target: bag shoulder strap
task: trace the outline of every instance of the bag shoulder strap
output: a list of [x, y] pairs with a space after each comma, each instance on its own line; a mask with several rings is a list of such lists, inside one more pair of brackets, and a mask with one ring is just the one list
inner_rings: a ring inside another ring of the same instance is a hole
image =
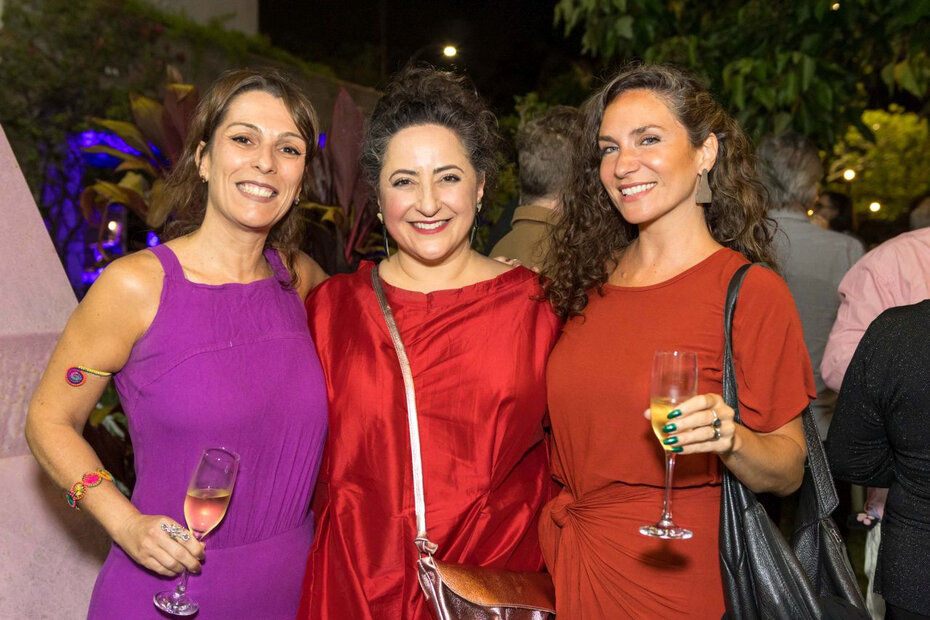
[[753, 265], [762, 263], [748, 263], [740, 267], [732, 277], [727, 289], [724, 310], [724, 333], [725, 337], [723, 383], [723, 399], [734, 410], [734, 422], [741, 423], [739, 411], [738, 391], [735, 373], [732, 348], [732, 324], [740, 289], [748, 271]]
[[407, 409], [407, 415], [412, 462], [412, 472], [417, 533], [415, 543], [421, 554], [434, 554], [438, 548], [436, 544], [430, 541], [427, 534], [421, 453], [415, 393], [411, 369], [404, 345], [391, 310], [382, 287], [377, 264], [371, 270], [372, 285], [392, 339], [400, 366], [404, 383]]

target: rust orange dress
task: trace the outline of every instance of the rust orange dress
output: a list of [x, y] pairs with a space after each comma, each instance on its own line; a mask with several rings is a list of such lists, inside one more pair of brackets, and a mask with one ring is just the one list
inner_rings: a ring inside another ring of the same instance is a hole
[[[540, 570], [543, 565], [537, 534], [540, 511], [553, 494], [544, 439], [546, 408], [545, 365], [561, 325], [541, 295], [536, 274], [520, 266], [493, 279], [459, 289], [422, 294], [383, 284], [410, 360], [417, 399], [429, 537], [439, 546], [439, 560], [523, 570]], [[313, 504], [317, 520], [316, 537], [308, 562], [299, 617], [313, 620], [430, 618], [416, 576], [415, 521], [410, 451], [404, 387], [397, 357], [370, 282], [371, 263], [364, 263], [356, 274], [331, 277], [313, 292], [307, 302], [309, 321], [325, 374], [330, 407], [329, 435]]]
[[[603, 297], [593, 292], [583, 318], [570, 319], [551, 356], [547, 370], [552, 436], [553, 473], [564, 489], [545, 509], [540, 521], [541, 546], [556, 585], [557, 615], [561, 619], [672, 618], [720, 618], [724, 610], [717, 546], [721, 472], [719, 458], [713, 455], [687, 455], [677, 458], [672, 499], [674, 521], [694, 532], [692, 540], [664, 541], [639, 535], [638, 527], [657, 521], [661, 511], [664, 485], [664, 453], [643, 413], [648, 407], [652, 352], [677, 349], [698, 352], [699, 393], [721, 393], [723, 354], [723, 308], [727, 284], [738, 267], [748, 261], [737, 252], [723, 248], [701, 262], [666, 282], [640, 288], [605, 286]], [[744, 424], [757, 431], [772, 431], [794, 418], [815, 394], [812, 371], [796, 309], [785, 283], [774, 273], [762, 268], [750, 269], [742, 288], [734, 320], [734, 355]]]

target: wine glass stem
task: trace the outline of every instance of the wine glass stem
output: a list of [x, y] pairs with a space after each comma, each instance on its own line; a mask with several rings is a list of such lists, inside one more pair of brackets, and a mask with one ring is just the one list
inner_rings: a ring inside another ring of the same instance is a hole
[[179, 581], [176, 586], [176, 595], [178, 598], [182, 596], [186, 593], [188, 583], [189, 571], [185, 568], [182, 573], [181, 579]]
[[663, 524], [672, 524], [671, 501], [671, 489], [676, 456], [674, 452], [665, 451], [666, 462], [665, 475], [665, 490], [662, 515], [661, 520]]

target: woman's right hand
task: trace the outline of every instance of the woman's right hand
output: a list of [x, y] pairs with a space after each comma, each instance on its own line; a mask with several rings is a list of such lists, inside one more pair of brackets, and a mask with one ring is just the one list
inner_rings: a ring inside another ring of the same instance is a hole
[[187, 541], [173, 538], [162, 526], [176, 526], [185, 529], [168, 516], [136, 514], [125, 521], [118, 535], [114, 535], [114, 541], [138, 564], [161, 575], [174, 576], [186, 569], [193, 574], [201, 571], [201, 561], [204, 557], [204, 545], [191, 535]]

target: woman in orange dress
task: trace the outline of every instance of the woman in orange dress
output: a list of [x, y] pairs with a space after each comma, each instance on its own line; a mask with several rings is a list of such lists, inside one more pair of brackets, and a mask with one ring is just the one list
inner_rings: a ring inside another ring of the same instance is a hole
[[[733, 411], [722, 400], [723, 312], [726, 288], [732, 274], [749, 260], [772, 263], [761, 190], [756, 181], [748, 138], [696, 80], [672, 68], [636, 65], [618, 74], [586, 103], [582, 138], [546, 272], [552, 276], [546, 291], [557, 312], [569, 319], [547, 365], [554, 477], [564, 486], [540, 518], [541, 546], [556, 585], [557, 612], [560, 618], [720, 618], [724, 605], [717, 548], [721, 466], [725, 466], [754, 491], [785, 495], [800, 487], [806, 448], [799, 414], [814, 395], [813, 377], [797, 312], [785, 283], [774, 271], [753, 268], [745, 279], [735, 316], [734, 351], [743, 426], [733, 423]], [[678, 454], [672, 494], [675, 522], [695, 532], [691, 540], [664, 540], [640, 535], [639, 526], [655, 522], [661, 510], [664, 485], [664, 453], [648, 422], [650, 370], [654, 350], [697, 351], [700, 393], [669, 414], [666, 442]]]

